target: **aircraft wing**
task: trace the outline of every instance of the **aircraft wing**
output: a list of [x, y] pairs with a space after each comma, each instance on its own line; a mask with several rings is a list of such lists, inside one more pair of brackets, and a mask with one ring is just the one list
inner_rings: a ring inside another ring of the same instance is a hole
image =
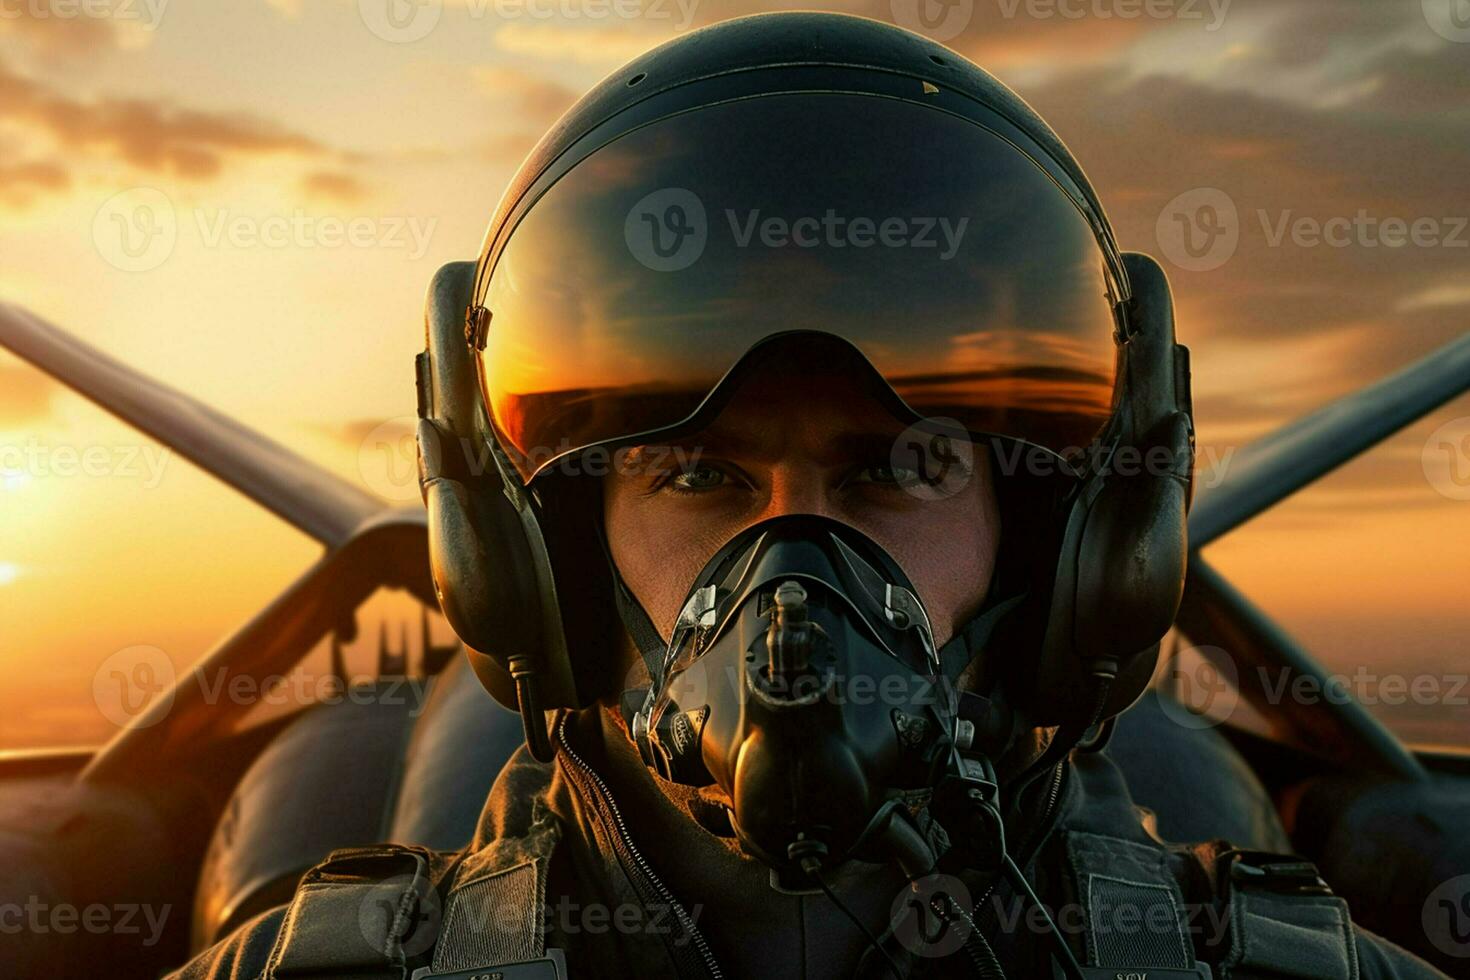
[[1344, 397], [1265, 436], [1238, 452], [1219, 487], [1199, 493], [1189, 517], [1189, 544], [1195, 551], [1422, 417], [1444, 403], [1470, 389], [1470, 332], [1395, 374]]
[[296, 527], [332, 548], [347, 543], [356, 528], [384, 509], [384, 504], [372, 495], [303, 458], [283, 446], [193, 398], [144, 375], [17, 305], [0, 301], [0, 344], [103, 408], [250, 497]]

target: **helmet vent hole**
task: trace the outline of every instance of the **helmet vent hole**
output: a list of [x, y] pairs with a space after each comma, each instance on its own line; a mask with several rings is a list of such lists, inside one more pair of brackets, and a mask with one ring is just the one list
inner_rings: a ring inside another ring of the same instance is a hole
[[638, 73], [628, 80], [627, 85], [630, 87], [636, 86], [647, 77], [647, 73]]
[[946, 59], [938, 55], [930, 55], [929, 59], [937, 65], [944, 66], [949, 65]]

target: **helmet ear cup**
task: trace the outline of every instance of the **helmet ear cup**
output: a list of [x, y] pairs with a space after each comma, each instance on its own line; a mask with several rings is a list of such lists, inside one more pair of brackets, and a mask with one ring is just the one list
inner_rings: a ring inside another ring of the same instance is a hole
[[[1142, 693], [1151, 678], [1161, 640], [1171, 626], [1181, 599], [1187, 558], [1187, 514], [1193, 478], [1194, 436], [1186, 349], [1175, 343], [1172, 301], [1166, 275], [1155, 260], [1136, 252], [1123, 255], [1133, 292], [1127, 308], [1129, 335], [1120, 352], [1120, 397], [1109, 450], [1088, 461], [1091, 469], [1072, 505], [1062, 543], [1030, 715], [1038, 725], [1060, 724], [1096, 712], [1095, 722], [1123, 711]], [[1110, 677], [1103, 702], [1097, 699], [1098, 676]]]
[[442, 266], [430, 285], [426, 305], [426, 350], [417, 357], [419, 478], [427, 511], [431, 571], [443, 614], [467, 647], [472, 666], [484, 686], [501, 704], [522, 709], [532, 741], [545, 742], [544, 708], [577, 704], [549, 561], [532, 500], [501, 460], [483, 407], [475, 365], [464, 327], [473, 285], [475, 262], [457, 262]]
[[[516, 689], [506, 665], [483, 651], [504, 650], [508, 640], [520, 649], [539, 642], [539, 616], [526, 616], [513, 623], [501, 622], [505, 610], [524, 608], [515, 583], [498, 570], [517, 561], [509, 556], [525, 551], [525, 540], [503, 533], [507, 522], [487, 512], [498, 504], [470, 491], [463, 482], [438, 475], [426, 466], [422, 487], [428, 514], [431, 573], [444, 616], [467, 647], [471, 664], [482, 684], [503, 706], [517, 707]], [[419, 425], [419, 446], [442, 439], [442, 431], [425, 419]], [[527, 633], [513, 642], [508, 634], [513, 630]]]

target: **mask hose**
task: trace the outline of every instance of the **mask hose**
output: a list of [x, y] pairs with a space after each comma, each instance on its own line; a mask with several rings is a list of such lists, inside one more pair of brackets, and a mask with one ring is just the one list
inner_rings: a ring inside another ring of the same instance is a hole
[[1080, 966], [1048, 910], [1040, 901], [1024, 874], [1007, 853], [1004, 857], [1004, 870], [1007, 880], [1035, 906], [1044, 920], [1048, 934], [1054, 944], [1054, 954], [1068, 980], [1085, 980]]
[[[820, 872], [827, 850], [824, 844], [812, 840], [794, 842], [788, 849], [788, 854], [818, 886], [827, 899], [851, 921], [868, 942], [871, 953], [881, 957], [883, 964], [896, 980], [905, 980], [905, 974], [879, 939], [838, 897]], [[909, 827], [913, 842], [906, 841], [904, 849], [909, 856], [922, 852], [921, 865], [927, 858], [927, 866], [932, 867], [934, 862], [932, 853], [916, 832]], [[885, 837], [902, 821], [892, 817], [890, 811]], [[906, 876], [911, 879], [915, 877], [909, 866], [900, 862]], [[912, 847], [917, 842], [917, 851]]]
[[904, 980], [904, 976], [890, 954], [883, 947], [879, 940], [843, 902], [838, 898], [833, 890], [826, 882], [820, 872], [818, 863], [817, 867], [812, 868], [808, 872], [826, 897], [854, 924], [869, 943], [870, 949], [882, 957], [887, 968], [896, 980]]
[[[1039, 911], [1053, 949], [1052, 955], [1067, 980], [1085, 980], [1081, 967], [1052, 916], [1040, 900], [1023, 872], [1008, 852], [1000, 810], [993, 765], [984, 758], [978, 760], [983, 775], [962, 798], [972, 809], [972, 818], [962, 824], [972, 828], [984, 826], [993, 837], [993, 852], [999, 863], [997, 870], [1021, 896]], [[938, 864], [929, 846], [917, 829], [902, 814], [894, 812], [879, 842], [888, 849], [890, 855], [917, 891], [919, 882], [936, 871]], [[942, 921], [952, 922], [956, 918], [963, 919], [970, 929], [964, 944], [977, 975], [986, 979], [1004, 980], [1005, 975], [993, 950], [982, 934], [972, 914], [951, 900], [941, 909], [936, 898], [928, 907]]]

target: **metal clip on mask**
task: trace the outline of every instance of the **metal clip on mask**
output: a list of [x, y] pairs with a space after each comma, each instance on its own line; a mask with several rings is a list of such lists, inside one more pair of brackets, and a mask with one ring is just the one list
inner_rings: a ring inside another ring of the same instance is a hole
[[687, 785], [719, 785], [732, 801], [731, 826], [745, 850], [782, 873], [793, 874], [815, 853], [825, 865], [863, 854], [905, 792], [933, 788], [950, 762], [958, 731], [956, 694], [941, 674], [930, 623], [908, 577], [877, 544], [847, 525], [822, 517], [795, 514], [764, 521], [738, 534], [707, 564], [692, 587], [665, 651], [647, 651], [653, 682], [630, 727], [645, 762], [664, 778]]

